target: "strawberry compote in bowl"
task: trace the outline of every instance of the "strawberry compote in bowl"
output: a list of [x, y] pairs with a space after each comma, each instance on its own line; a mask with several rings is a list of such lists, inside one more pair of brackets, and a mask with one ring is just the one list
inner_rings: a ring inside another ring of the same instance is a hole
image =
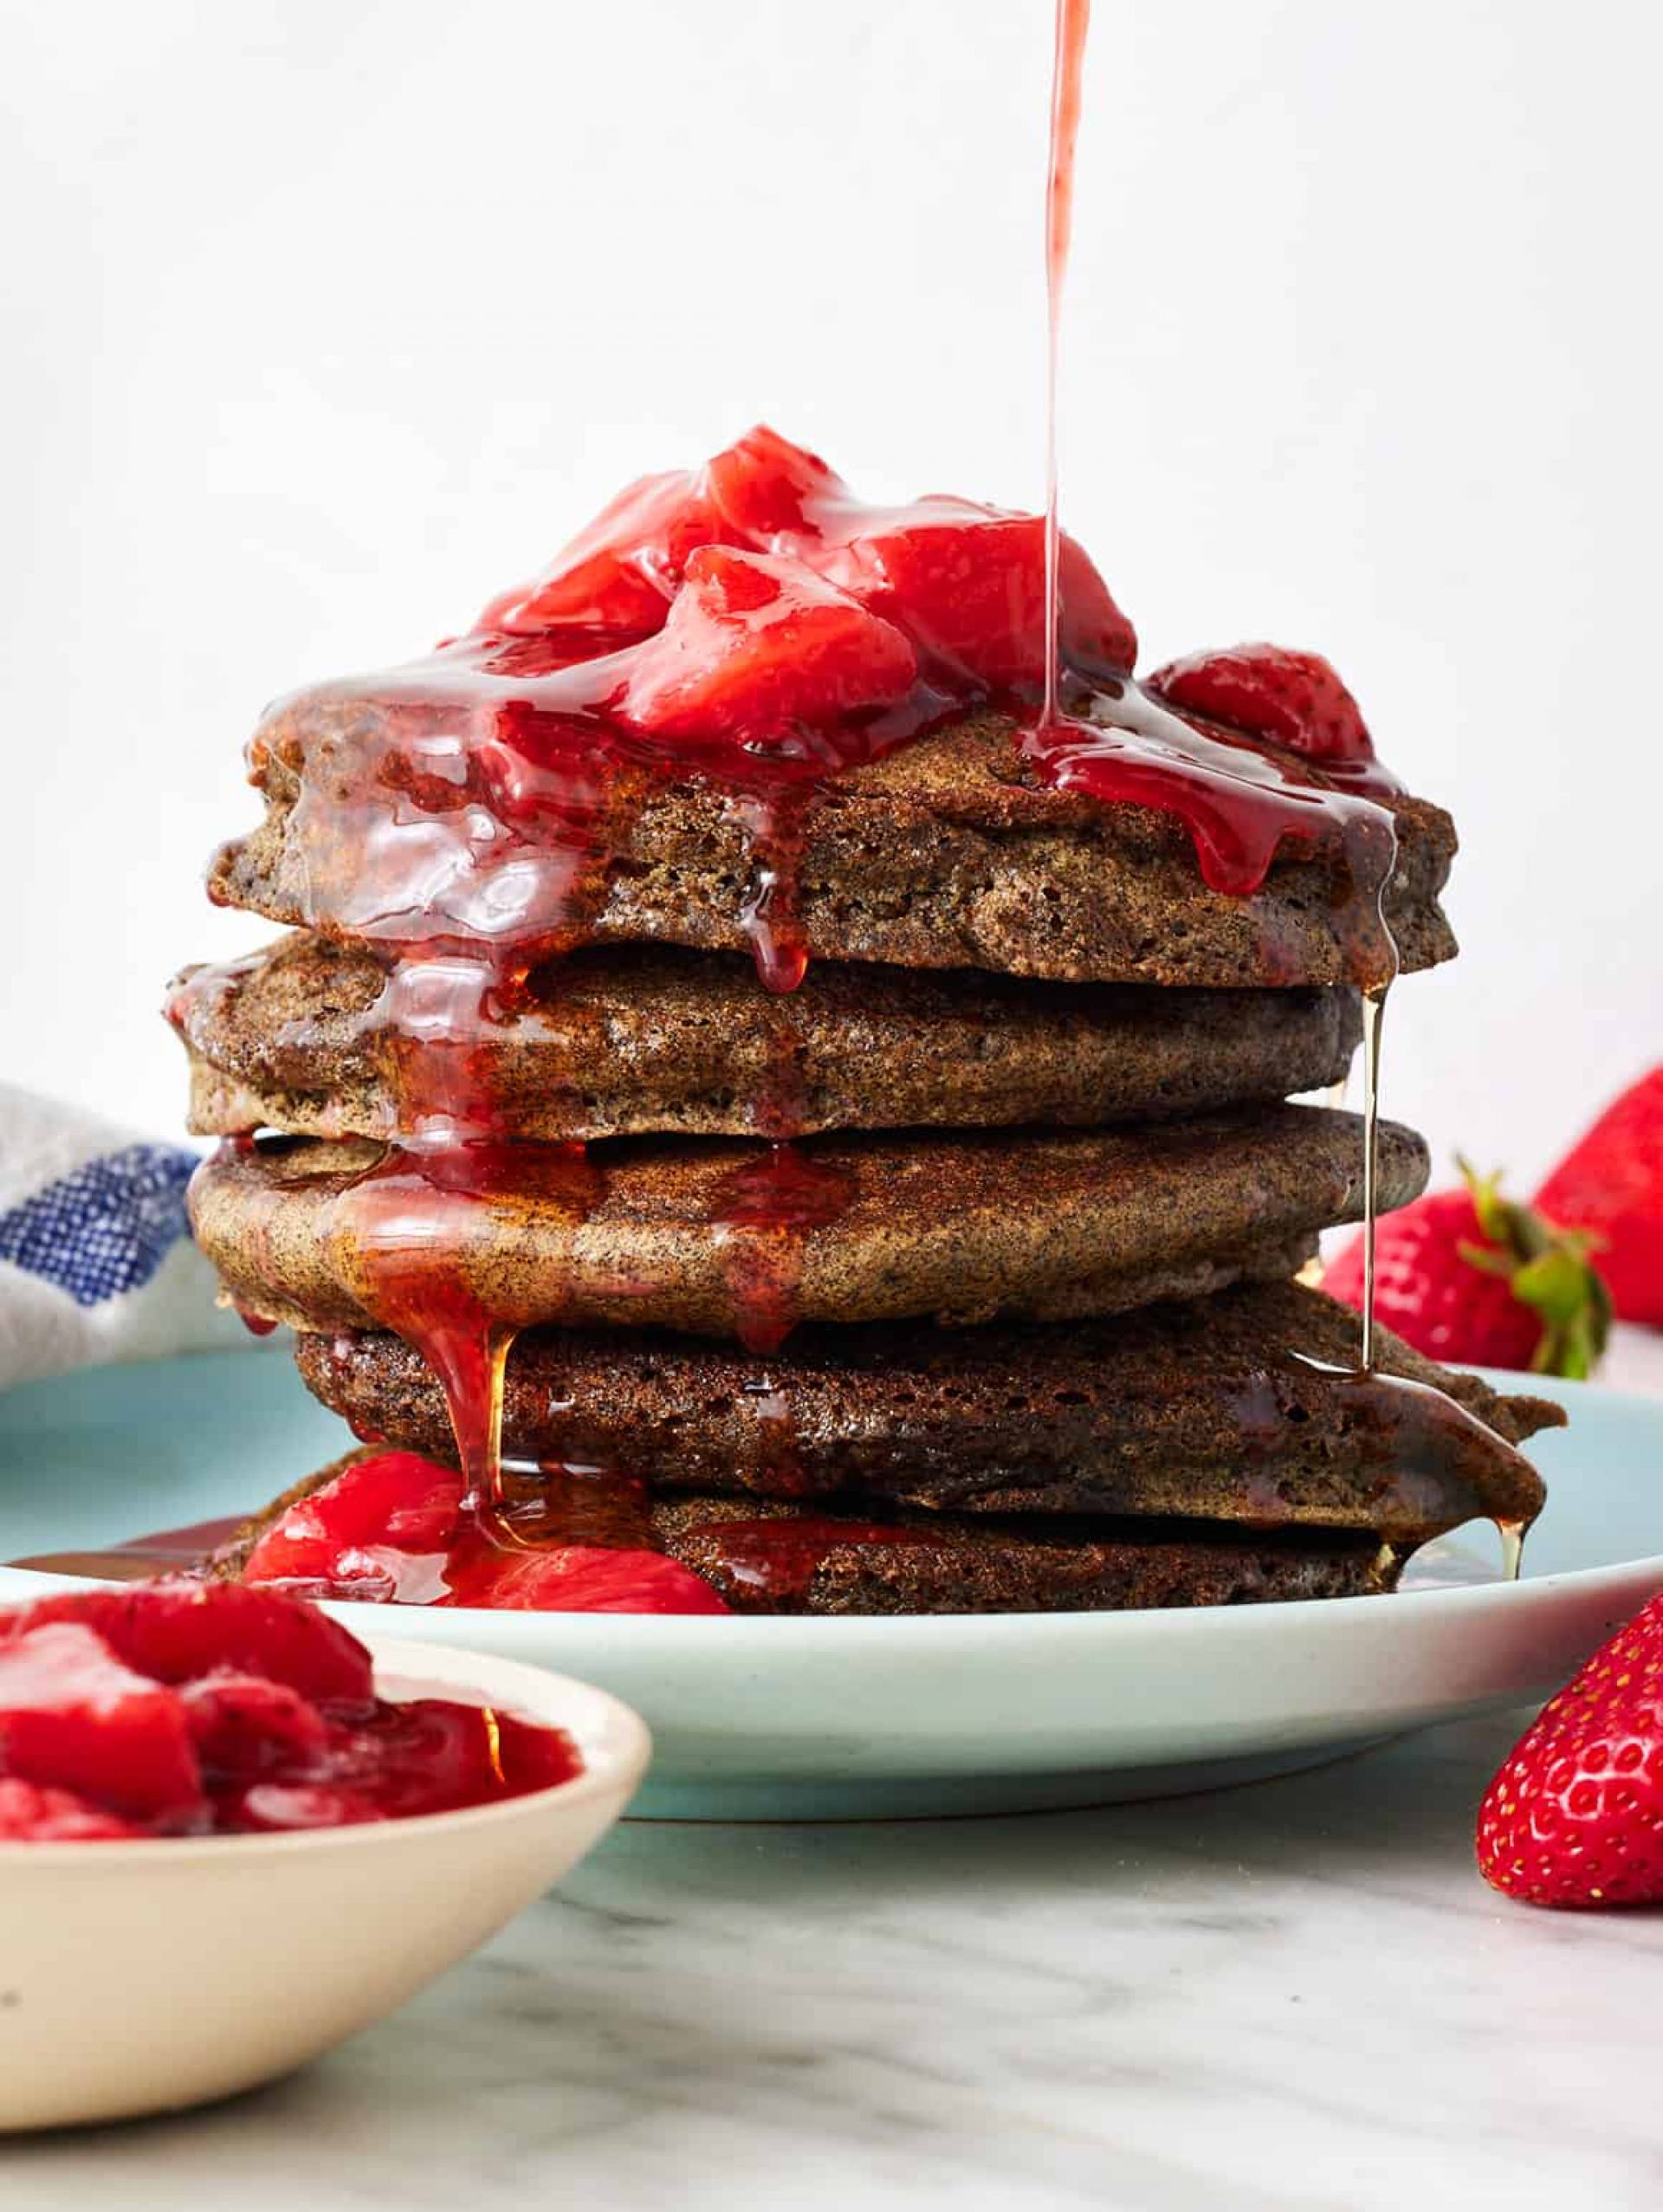
[[404, 1641], [379, 1650], [300, 1599], [178, 1580], [63, 1594], [0, 1613], [0, 2130], [26, 2129], [135, 2116], [204, 2102], [282, 2074], [380, 2017], [476, 1947], [573, 1866], [620, 1814], [644, 1774], [650, 1743], [637, 1716], [598, 1688], [518, 1662]]

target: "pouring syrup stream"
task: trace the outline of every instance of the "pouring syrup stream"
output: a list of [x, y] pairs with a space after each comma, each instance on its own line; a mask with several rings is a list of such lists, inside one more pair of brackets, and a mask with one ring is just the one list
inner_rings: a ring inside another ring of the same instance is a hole
[[1058, 443], [1058, 375], [1062, 301], [1071, 237], [1076, 151], [1081, 111], [1083, 64], [1090, 18], [1090, 0], [1057, 0], [1045, 212], [1047, 329], [1046, 334], [1045, 588], [1045, 656], [1043, 721], [1049, 728], [1059, 720], [1060, 602], [1060, 550]]
[[[1074, 177], [1090, 0], [1056, 0], [1045, 216], [1046, 292], [1045, 592], [1045, 655], [1044, 702], [1036, 741], [1053, 758], [1065, 758], [1071, 732], [1087, 737], [1085, 767], [1114, 775], [1116, 764], [1102, 751], [1113, 741], [1064, 716], [1060, 708], [1061, 618], [1058, 411], [1058, 372], [1062, 302], [1071, 235]], [[1384, 894], [1395, 859], [1395, 831], [1388, 831], [1384, 858], [1375, 851], [1371, 902], [1378, 927], [1368, 948], [1369, 970], [1362, 980], [1363, 1087], [1363, 1293], [1356, 1379], [1393, 1399], [1407, 1396], [1406, 1387], [1376, 1373], [1375, 1316], [1376, 1225], [1379, 1176], [1379, 1094], [1383, 1019], [1387, 996], [1398, 968], [1398, 951], [1385, 913]], [[1498, 1523], [1505, 1579], [1518, 1578], [1525, 1530], [1518, 1522]], [[1367, 856], [1368, 848], [1360, 838], [1355, 852]]]
[[1388, 982], [1368, 986], [1362, 993], [1362, 1045], [1364, 1062], [1363, 1140], [1364, 1217], [1363, 1221], [1363, 1289], [1359, 1364], [1361, 1373], [1373, 1371], [1378, 1161], [1378, 1115], [1380, 1058]]

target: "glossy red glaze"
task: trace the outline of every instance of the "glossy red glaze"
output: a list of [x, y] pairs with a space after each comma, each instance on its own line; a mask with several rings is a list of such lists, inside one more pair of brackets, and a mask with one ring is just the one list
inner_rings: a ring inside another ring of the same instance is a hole
[[853, 1194], [848, 1174], [781, 1142], [727, 1177], [719, 1194], [718, 1221], [734, 1318], [734, 1335], [748, 1350], [765, 1355], [779, 1350], [796, 1323], [798, 1293], [808, 1238], [814, 1230], [834, 1223], [844, 1213]]
[[929, 1531], [898, 1524], [875, 1524], [831, 1517], [804, 1517], [712, 1520], [696, 1532], [714, 1554], [713, 1567], [726, 1578], [757, 1592], [775, 1606], [806, 1595], [817, 1572], [834, 1551], [844, 1547], [891, 1547], [925, 1544], [936, 1541]]
[[254, 1547], [243, 1570], [245, 1583], [282, 1586], [307, 1594], [385, 1602], [568, 1611], [722, 1614], [728, 1609], [708, 1582], [651, 1547], [650, 1529], [637, 1490], [598, 1475], [545, 1478], [516, 1510], [501, 1515], [489, 1532], [464, 1510], [464, 1483], [459, 1473], [409, 1452], [385, 1452], [355, 1462], [325, 1486], [291, 1505]]

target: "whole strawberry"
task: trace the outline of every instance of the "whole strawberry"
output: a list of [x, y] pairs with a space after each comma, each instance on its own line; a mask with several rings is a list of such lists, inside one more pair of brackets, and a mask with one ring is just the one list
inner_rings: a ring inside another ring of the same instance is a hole
[[1602, 1648], [1540, 1713], [1498, 1773], [1480, 1807], [1477, 1832], [1478, 1862], [1485, 1879], [1509, 1896], [1539, 1905], [1574, 1909], [1663, 1902], [1663, 1596], [1658, 1597]]
[[1608, 1109], [1540, 1187], [1535, 1203], [1550, 1219], [1591, 1232], [1600, 1240], [1601, 1264], [1618, 1315], [1626, 1320], [1663, 1329], [1663, 1065], [1634, 1083]]
[[[1376, 1231], [1375, 1319], [1426, 1355], [1445, 1363], [1479, 1364], [1583, 1379], [1592, 1372], [1604, 1349], [1610, 1322], [1609, 1295], [1588, 1257], [1589, 1241], [1575, 1232], [1556, 1232], [1529, 1208], [1503, 1198], [1497, 1177], [1479, 1177], [1462, 1161], [1463, 1187], [1428, 1194], [1379, 1221]], [[1330, 1295], [1361, 1309], [1363, 1297], [1362, 1238], [1359, 1235], [1340, 1251], [1324, 1271], [1322, 1286]]]

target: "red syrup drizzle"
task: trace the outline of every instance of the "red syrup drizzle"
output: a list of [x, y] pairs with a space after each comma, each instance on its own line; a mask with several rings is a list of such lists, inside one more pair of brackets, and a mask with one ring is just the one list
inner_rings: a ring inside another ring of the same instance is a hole
[[767, 1356], [782, 1348], [799, 1318], [799, 1294], [809, 1234], [839, 1219], [851, 1204], [855, 1182], [850, 1172], [785, 1142], [777, 1142], [726, 1177], [718, 1193], [716, 1220], [733, 1310], [734, 1335], [747, 1351]]
[[329, 1483], [286, 1509], [251, 1549], [242, 1570], [243, 1581], [311, 1597], [503, 1609], [722, 1614], [728, 1609], [707, 1581], [656, 1549], [644, 1485], [602, 1469], [556, 1468], [540, 1471], [527, 1524], [514, 1512], [515, 1544], [499, 1543], [492, 1525], [469, 1509], [458, 1472], [411, 1453], [389, 1450], [356, 1459]]
[[698, 1543], [711, 1555], [711, 1570], [725, 1581], [764, 1600], [773, 1608], [797, 1603], [807, 1594], [816, 1575], [833, 1553], [845, 1547], [861, 1549], [926, 1546], [941, 1541], [929, 1531], [901, 1523], [868, 1523], [830, 1516], [710, 1519], [691, 1532]]
[[526, 1542], [521, 1517], [511, 1515], [500, 1460], [503, 1379], [507, 1355], [519, 1327], [538, 1316], [506, 1312], [492, 1294], [490, 1273], [496, 1239], [513, 1233], [515, 1216], [531, 1208], [584, 1219], [595, 1202], [602, 1183], [583, 1145], [517, 1143], [477, 1139], [393, 1148], [334, 1200], [330, 1232], [344, 1267], [374, 1318], [416, 1347], [443, 1385], [469, 1504], [498, 1542]]
[[1059, 689], [1061, 606], [1058, 387], [1062, 299], [1071, 239], [1075, 168], [1082, 100], [1082, 77], [1090, 0], [1057, 0], [1055, 23], [1045, 211], [1046, 322], [1045, 570], [1045, 689], [1039, 728], [1047, 732], [1060, 723]]

